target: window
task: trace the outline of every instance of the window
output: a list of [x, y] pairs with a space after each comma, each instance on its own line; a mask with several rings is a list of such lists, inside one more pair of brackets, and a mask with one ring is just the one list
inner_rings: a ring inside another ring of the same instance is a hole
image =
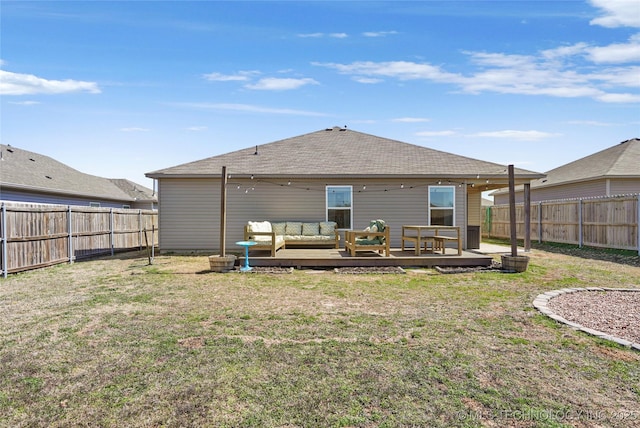
[[92, 207], [98, 208], [102, 206], [101, 205], [100, 202], [90, 202], [89, 206]]
[[326, 186], [327, 221], [335, 221], [338, 225], [338, 229], [351, 229], [352, 219], [352, 186]]
[[130, 205], [126, 204], [123, 204], [122, 207], [124, 209], [129, 209], [131, 208]]
[[455, 210], [455, 186], [429, 186], [429, 224], [433, 225], [454, 226]]

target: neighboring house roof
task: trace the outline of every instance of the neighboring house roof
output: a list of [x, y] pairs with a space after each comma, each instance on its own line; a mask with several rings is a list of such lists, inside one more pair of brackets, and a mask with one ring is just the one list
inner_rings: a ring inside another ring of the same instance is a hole
[[[49, 157], [7, 145], [0, 145], [1, 156], [0, 163], [0, 186], [14, 190], [63, 195], [119, 201], [149, 201], [157, 199], [151, 190], [126, 180], [109, 179], [83, 173], [76, 170]], [[133, 192], [134, 187], [142, 191], [141, 192]], [[141, 197], [135, 197], [139, 193]]]
[[[599, 179], [614, 178], [640, 178], [640, 139], [634, 138], [622, 142], [606, 149], [548, 171], [545, 178], [531, 181], [531, 189]], [[509, 190], [498, 190], [492, 194], [503, 194]]]
[[[474, 159], [342, 128], [334, 127], [274, 142], [147, 173], [146, 177], [155, 178], [204, 177], [220, 176], [222, 166], [226, 166], [230, 175], [247, 175], [252, 174], [274, 177], [294, 177], [298, 176], [313, 177], [383, 177], [387, 176], [400, 177], [475, 178], [479, 175], [483, 178], [504, 178], [507, 173], [507, 166]], [[520, 178], [541, 178], [542, 174], [517, 168], [515, 172]]]

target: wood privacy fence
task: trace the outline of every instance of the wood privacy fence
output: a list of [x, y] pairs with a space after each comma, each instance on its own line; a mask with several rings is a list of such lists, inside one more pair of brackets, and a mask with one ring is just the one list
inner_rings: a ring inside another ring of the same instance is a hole
[[158, 240], [157, 211], [147, 210], [104, 208], [96, 208], [76, 206], [23, 204], [3, 202], [0, 208], [0, 258], [3, 277], [10, 273], [33, 269], [95, 256], [155, 246]]
[[[581, 247], [586, 246], [618, 249], [635, 250], [640, 254], [640, 207], [639, 194], [610, 197], [538, 202], [531, 204], [530, 220], [531, 228], [531, 239], [540, 242], [552, 242], [574, 244]], [[485, 237], [510, 238], [509, 205], [498, 205], [487, 208], [483, 213], [483, 223], [482, 232]], [[524, 204], [516, 204], [516, 226], [518, 239], [524, 239]]]

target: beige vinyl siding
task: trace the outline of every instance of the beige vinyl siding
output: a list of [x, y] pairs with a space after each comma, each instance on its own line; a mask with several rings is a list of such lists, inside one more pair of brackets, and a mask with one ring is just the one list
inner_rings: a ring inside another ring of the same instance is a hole
[[633, 179], [610, 179], [610, 195], [638, 194], [640, 193], [640, 178]]
[[[367, 227], [371, 219], [384, 219], [391, 228], [391, 246], [400, 247], [401, 225], [406, 224], [428, 224], [428, 186], [435, 184], [419, 180], [373, 180], [369, 179], [347, 180], [334, 179], [297, 181], [279, 180], [230, 179], [227, 188], [227, 224], [226, 245], [227, 251], [240, 251], [235, 242], [243, 239], [243, 230], [247, 221], [324, 221], [326, 217], [326, 185], [344, 185], [353, 186], [353, 228], [357, 230]], [[161, 251], [218, 251], [220, 228], [220, 179], [160, 179], [158, 185], [159, 196], [162, 203], [159, 210], [160, 246]], [[455, 221], [464, 233], [466, 229], [465, 188], [455, 186]]]
[[[606, 196], [607, 192], [606, 180], [600, 179], [575, 183], [563, 184], [564, 185], [534, 188], [531, 189], [531, 202], [568, 199], [584, 198]], [[509, 196], [507, 191], [505, 193], [494, 196], [494, 204], [497, 205], [509, 204]], [[523, 203], [523, 191], [516, 191], [516, 203]]]
[[158, 181], [158, 192], [161, 203], [159, 210], [159, 246], [162, 251], [188, 251], [209, 250], [219, 247], [220, 180], [212, 179], [164, 179]]
[[481, 219], [481, 192], [477, 191], [472, 192], [468, 192], [468, 198], [467, 196], [468, 206], [467, 205], [468, 212], [468, 225], [476, 226], [480, 226], [482, 222]]

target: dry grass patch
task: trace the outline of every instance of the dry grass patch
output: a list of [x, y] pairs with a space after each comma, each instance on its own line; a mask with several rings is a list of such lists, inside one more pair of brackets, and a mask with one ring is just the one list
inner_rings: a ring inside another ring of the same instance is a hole
[[405, 275], [337, 275], [331, 272], [313, 275], [298, 271], [288, 274], [209, 274], [207, 257], [158, 256], [151, 267], [142, 253], [60, 266], [12, 276], [0, 284], [0, 426], [104, 426], [123, 427], [172, 426], [340, 427], [465, 426], [566, 427], [635, 426], [640, 418], [640, 371], [637, 352], [579, 333], [541, 316], [530, 304], [539, 293], [568, 286], [639, 287], [640, 267], [534, 250], [528, 271], [520, 275], [486, 272], [455, 275], [412, 273]]

